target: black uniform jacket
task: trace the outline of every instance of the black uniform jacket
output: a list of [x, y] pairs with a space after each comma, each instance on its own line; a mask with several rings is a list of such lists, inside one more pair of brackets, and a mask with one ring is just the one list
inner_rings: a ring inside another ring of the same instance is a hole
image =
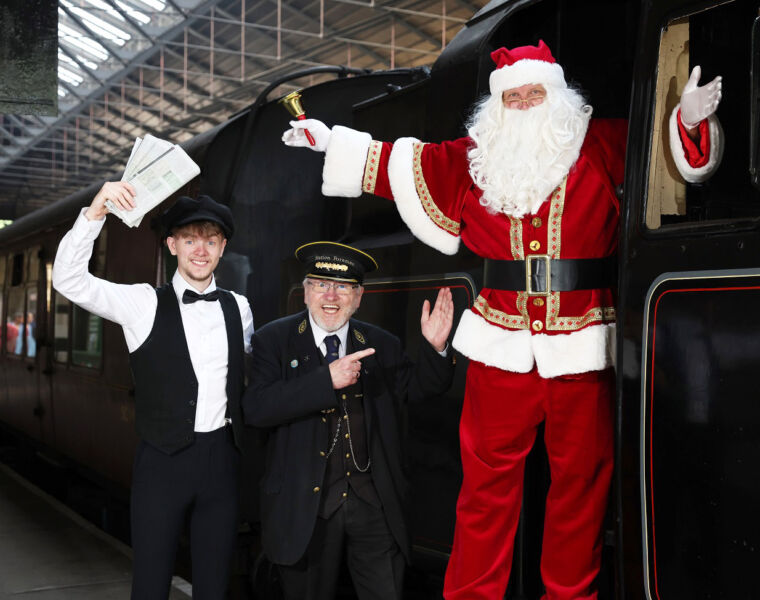
[[[323, 453], [329, 450], [328, 425], [321, 410], [340, 407], [327, 366], [314, 342], [307, 311], [275, 321], [257, 330], [252, 339], [252, 364], [248, 388], [242, 400], [245, 423], [268, 429], [265, 470], [260, 485], [263, 548], [269, 559], [276, 564], [292, 565], [302, 557], [311, 538], [318, 512], [326, 462]], [[405, 402], [442, 394], [449, 388], [453, 375], [452, 351], [445, 359], [423, 340], [418, 363], [414, 365], [403, 351], [398, 338], [375, 326], [351, 318], [347, 341], [347, 353], [373, 347], [376, 353], [363, 359], [361, 378], [367, 434], [367, 445], [372, 462], [371, 474], [391, 531], [407, 559], [410, 554], [410, 540], [405, 517], [408, 489], [405, 473], [405, 445], [403, 439]]]

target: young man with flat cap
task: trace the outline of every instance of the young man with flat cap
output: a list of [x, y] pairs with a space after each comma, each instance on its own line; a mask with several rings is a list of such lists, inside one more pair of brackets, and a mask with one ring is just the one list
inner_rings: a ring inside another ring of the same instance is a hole
[[190, 524], [194, 599], [224, 599], [237, 532], [239, 454], [234, 441], [242, 426], [240, 400], [244, 385], [244, 357], [253, 328], [252, 312], [245, 297], [216, 287], [213, 273], [234, 230], [231, 210], [206, 196], [180, 198], [162, 217], [168, 247], [179, 263], [171, 282], [156, 289], [149, 284], [120, 285], [92, 276], [87, 270], [94, 242], [105, 222], [107, 199], [126, 211], [134, 207], [134, 188], [126, 182], [107, 182], [59, 244], [53, 271], [53, 285], [57, 291], [84, 309], [123, 326], [135, 383], [135, 421], [140, 440], [135, 454], [131, 501], [132, 544], [134, 551], [132, 600], [162, 600], [168, 598], [178, 540], [186, 518]]
[[304, 293], [307, 310], [271, 323], [257, 331], [252, 340], [253, 355], [250, 385], [242, 400], [246, 423], [269, 430], [266, 467], [260, 486], [263, 548], [268, 558], [278, 566], [287, 600], [333, 599], [344, 553], [359, 599], [391, 600], [402, 596], [404, 566], [410, 555], [409, 531], [405, 516], [408, 487], [404, 476], [403, 412], [406, 401], [441, 395], [450, 387], [454, 364], [446, 343], [453, 322], [453, 302], [449, 288], [441, 289], [431, 312], [427, 299], [422, 308], [421, 328], [424, 339], [416, 366], [407, 358], [397, 337], [377, 327], [351, 318], [361, 303], [364, 274], [378, 267], [372, 257], [357, 249], [333, 242], [315, 242], [298, 248], [295, 256], [305, 265]]

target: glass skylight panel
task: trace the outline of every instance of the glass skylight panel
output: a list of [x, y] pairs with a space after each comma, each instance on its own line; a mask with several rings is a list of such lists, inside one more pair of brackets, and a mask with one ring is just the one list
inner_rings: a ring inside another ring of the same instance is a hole
[[59, 33], [59, 44], [61, 39], [69, 44], [78, 48], [97, 60], [103, 61], [109, 59], [109, 54], [103, 46], [94, 40], [88, 37], [83, 33], [70, 27], [59, 20], [58, 35]]
[[65, 82], [70, 84], [74, 86], [79, 86], [84, 80], [84, 78], [61, 65], [58, 65], [58, 77]]
[[75, 7], [70, 10], [82, 20], [84, 25], [94, 33], [99, 36], [107, 39], [120, 46], [124, 45], [126, 41], [130, 40], [132, 36], [121, 29], [110, 24], [104, 20], [94, 15], [86, 9]]
[[136, 9], [132, 6], [120, 0], [116, 0], [116, 5], [117, 5], [132, 18], [138, 22], [143, 25], [147, 25], [152, 20], [149, 16], [139, 10]]
[[[124, 17], [116, 11], [112, 5], [102, 1], [103, 0], [83, 0], [98, 10], [103, 11], [113, 17], [121, 21], [124, 21]], [[82, 10], [88, 11], [87, 7], [82, 7]]]
[[140, 4], [145, 5], [157, 11], [163, 11], [166, 7], [166, 3], [161, 0], [135, 0]]

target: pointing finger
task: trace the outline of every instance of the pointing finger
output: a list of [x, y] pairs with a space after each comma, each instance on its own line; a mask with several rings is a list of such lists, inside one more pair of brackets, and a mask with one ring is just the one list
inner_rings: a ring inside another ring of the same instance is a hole
[[356, 352], [346, 356], [345, 358], [351, 361], [357, 361], [365, 357], [375, 353], [375, 348], [368, 348], [363, 350]]

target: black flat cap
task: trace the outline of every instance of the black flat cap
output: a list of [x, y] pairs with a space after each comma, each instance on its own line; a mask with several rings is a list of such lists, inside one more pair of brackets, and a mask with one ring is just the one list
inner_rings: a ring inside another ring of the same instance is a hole
[[161, 222], [164, 228], [164, 235], [169, 236], [174, 229], [193, 222], [206, 221], [217, 223], [222, 229], [227, 239], [231, 239], [234, 232], [233, 216], [229, 208], [215, 201], [207, 195], [202, 195], [195, 199], [185, 196], [180, 196], [174, 205], [161, 215]]
[[304, 244], [295, 251], [296, 258], [305, 265], [305, 276], [310, 277], [362, 284], [365, 274], [378, 268], [376, 261], [367, 253], [349, 246], [335, 242], [320, 241]]

